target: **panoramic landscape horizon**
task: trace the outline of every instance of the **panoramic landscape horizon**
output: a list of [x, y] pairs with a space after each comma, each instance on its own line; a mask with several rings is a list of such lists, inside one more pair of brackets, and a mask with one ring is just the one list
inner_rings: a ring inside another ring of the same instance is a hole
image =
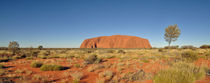
[[210, 0], [0, 0], [0, 83], [210, 83], [210, 34]]
[[49, 48], [79, 48], [81, 43], [86, 39], [96, 37], [103, 36], [120, 35], [124, 35], [135, 36], [148, 39], [153, 47], [163, 47], [168, 45], [164, 38], [164, 32], [167, 27], [171, 25], [177, 24], [181, 31], [180, 36], [177, 41], [173, 42], [172, 45], [192, 45], [198, 47], [202, 45], [210, 43], [209, 32], [210, 16], [210, 7], [209, 5], [210, 1], [206, 0], [199, 1], [199, 0], [186, 1], [180, 0], [173, 0], [169, 1], [161, 0], [140, 0], [142, 1], [134, 0], [130, 1], [126, 0], [121, 1], [117, 0], [113, 1], [109, 0], [105, 1], [104, 0], [98, 1], [92, 0], [88, 1], [84, 0], [79, 1], [73, 0], [68, 1], [46, 0], [30, 0], [32, 1], [25, 0], [17, 1], [19, 0], [14, 0], [9, 1], [5, 0], [1, 0], [0, 3], [0, 30], [0, 39], [0, 47], [7, 47], [10, 41], [17, 41], [20, 45], [20, 47], [36, 47], [40, 45]]

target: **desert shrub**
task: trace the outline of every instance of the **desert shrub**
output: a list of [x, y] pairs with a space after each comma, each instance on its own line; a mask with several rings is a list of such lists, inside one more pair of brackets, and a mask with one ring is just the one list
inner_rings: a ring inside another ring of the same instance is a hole
[[0, 69], [5, 68], [5, 66], [1, 64], [0, 65]]
[[137, 72], [131, 72], [124, 74], [125, 75], [121, 78], [129, 80], [130, 81], [135, 81], [140, 80], [138, 81], [143, 80], [146, 78], [146, 74], [142, 69]]
[[8, 62], [10, 59], [6, 57], [1, 57], [0, 60], [0, 62]]
[[12, 53], [14, 55], [19, 53], [20, 51], [19, 45], [18, 42], [14, 41], [12, 41], [11, 43], [10, 41], [8, 48]]
[[78, 64], [73, 65], [77, 68], [80, 68], [80, 65]]
[[210, 45], [204, 45], [200, 46], [200, 48], [205, 49], [210, 48]]
[[103, 65], [99, 64], [95, 65], [93, 65], [87, 68], [89, 69], [86, 69], [90, 72], [92, 72], [98, 69], [105, 68]]
[[5, 74], [6, 72], [6, 70], [2, 69], [0, 69], [0, 76]]
[[142, 61], [142, 62], [147, 63], [151, 62], [150, 61], [146, 59], [145, 59], [143, 60]]
[[104, 77], [108, 80], [110, 80], [113, 76], [113, 72], [108, 70], [105, 71], [100, 73], [99, 72], [99, 76], [100, 78]]
[[154, 77], [153, 80], [154, 83], [193, 83], [196, 81], [194, 80], [199, 80], [205, 76], [205, 72], [203, 68], [201, 67], [197, 67], [193, 64], [185, 63], [182, 62], [174, 64], [171, 68], [159, 71]]
[[124, 54], [127, 53], [123, 50], [118, 50], [118, 53]]
[[112, 49], [108, 50], [107, 49], [107, 53], [114, 53], [116, 51], [114, 50], [110, 50]]
[[210, 58], [210, 52], [209, 52], [205, 54], [206, 58]]
[[15, 60], [16, 59], [21, 59], [23, 57], [19, 56], [16, 55], [11, 58], [13, 59]]
[[27, 60], [31, 60], [35, 58], [31, 56], [30, 57], [26, 57]]
[[42, 62], [32, 62], [31, 65], [31, 67], [35, 68], [39, 68], [44, 64]]
[[180, 47], [177, 45], [175, 46], [166, 46], [163, 48], [168, 49], [178, 49]]
[[71, 76], [73, 79], [73, 83], [80, 83], [81, 78], [83, 77], [83, 73], [81, 72], [74, 72], [70, 74], [72, 75]]
[[181, 47], [183, 49], [195, 49], [197, 48], [191, 45], [186, 45]]
[[51, 71], [64, 70], [64, 67], [59, 65], [42, 65], [40, 69], [42, 71]]
[[199, 58], [197, 53], [192, 51], [186, 51], [181, 54], [182, 59], [184, 59], [191, 62], [194, 61], [195, 61]]
[[49, 57], [44, 55], [39, 55], [38, 58], [45, 59], [47, 59]]
[[88, 64], [93, 64], [97, 59], [97, 55], [87, 55], [84, 59], [85, 63]]
[[160, 48], [159, 50], [158, 48], [158, 52], [164, 52], [164, 49]]
[[102, 60], [101, 58], [97, 58], [94, 63], [97, 64], [103, 61]]

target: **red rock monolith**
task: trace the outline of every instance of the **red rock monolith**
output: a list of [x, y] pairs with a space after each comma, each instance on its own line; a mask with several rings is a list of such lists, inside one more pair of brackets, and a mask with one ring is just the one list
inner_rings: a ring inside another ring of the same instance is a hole
[[92, 38], [84, 40], [80, 47], [81, 48], [151, 48], [151, 46], [148, 40], [146, 39], [134, 36], [120, 35], [114, 35], [110, 36], [104, 36]]

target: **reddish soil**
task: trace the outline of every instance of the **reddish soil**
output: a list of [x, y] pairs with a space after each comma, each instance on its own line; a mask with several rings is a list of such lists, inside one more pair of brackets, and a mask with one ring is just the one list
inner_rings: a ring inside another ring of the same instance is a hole
[[[61, 83], [62, 81], [66, 79], [66, 80], [71, 82], [72, 81], [72, 77], [70, 75], [66, 74], [68, 76], [65, 76], [65, 73], [68, 72], [73, 72], [77, 71], [82, 72], [84, 76], [83, 77], [81, 80], [81, 83], [95, 83], [97, 78], [99, 77], [98, 74], [103, 71], [105, 71], [105, 69], [105, 68], [99, 69], [93, 72], [88, 72], [87, 69], [92, 65], [87, 65], [87, 66], [82, 68], [78, 68], [73, 65], [78, 64], [80, 64], [82, 67], [83, 60], [75, 58], [70, 59], [72, 60], [71, 65], [67, 60], [67, 59], [58, 58], [48, 59], [38, 59], [38, 58], [34, 60], [45, 62], [46, 62], [45, 64], [51, 63], [52, 62], [56, 62], [56, 63], [68, 68], [68, 69], [60, 71], [41, 71], [40, 68], [32, 68], [30, 65], [33, 60], [20, 59], [8, 62], [6, 62], [7, 70], [10, 70], [14, 75], [14, 73], [18, 76], [24, 76], [31, 77], [31, 78], [35, 75], [39, 75], [45, 77], [46, 77], [47, 80], [51, 82]], [[146, 73], [150, 73], [153, 75], [159, 71], [161, 69], [167, 68], [167, 65], [163, 64], [165, 62], [160, 60], [154, 61], [150, 60], [150, 62], [146, 63], [140, 62], [137, 60], [126, 60], [122, 62], [119, 62], [119, 59], [117, 58], [113, 58], [111, 59], [105, 59], [101, 64], [105, 65], [106, 64], [111, 64], [111, 67], [107, 69], [107, 67], [106, 70], [110, 70], [114, 72], [115, 76], [119, 76], [123, 73], [134, 72], [138, 71], [139, 69], [143, 69]], [[200, 59], [194, 63], [199, 66], [205, 63], [209, 68], [210, 66], [210, 60]], [[210, 83], [210, 76], [206, 76], [206, 78], [202, 80], [196, 81], [196, 83]], [[119, 71], [115, 65], [117, 64], [119, 63], [129, 64], [128, 66], [126, 65], [122, 66], [123, 70]], [[143, 80], [139, 82], [133, 82], [136, 83], [153, 83], [151, 79], [146, 79], [148, 80]], [[15, 73], [18, 69], [20, 70], [24, 70], [24, 72], [22, 73]], [[27, 76], [27, 71], [32, 71], [33, 73], [28, 75]], [[122, 83], [125, 81], [123, 80], [119, 82], [123, 82]], [[16, 78], [15, 80], [17, 80]]]

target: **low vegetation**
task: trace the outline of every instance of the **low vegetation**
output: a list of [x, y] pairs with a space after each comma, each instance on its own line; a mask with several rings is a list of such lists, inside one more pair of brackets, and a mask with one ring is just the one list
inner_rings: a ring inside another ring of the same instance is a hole
[[83, 73], [79, 72], [74, 72], [70, 74], [72, 75], [71, 76], [73, 79], [73, 83], [80, 83], [81, 78], [83, 77]]
[[158, 74], [154, 76], [154, 80], [153, 78], [154, 83], [194, 83], [196, 79], [197, 80], [198, 80], [204, 77], [205, 76], [205, 72], [203, 68], [197, 67], [195, 65], [187, 63], [178, 63], [174, 64], [171, 68], [162, 70], [159, 72], [158, 73]]
[[209, 82], [209, 80], [203, 79], [210, 74], [210, 69], [209, 65], [210, 51], [209, 49], [203, 49], [199, 48], [193, 49], [189, 46], [190, 47], [184, 47], [172, 49], [157, 48], [151, 49], [55, 49], [57, 50], [51, 49], [40, 48], [42, 49], [34, 48], [30, 48], [30, 54], [28, 49], [20, 50], [19, 54], [12, 55], [11, 51], [4, 50], [0, 50], [0, 76], [10, 78], [16, 82], [40, 83], [49, 82], [76, 83], [89, 81], [99, 83], [140, 83], [147, 83], [147, 81], [151, 81], [153, 83], [195, 83], [198, 81], [204, 82]]
[[40, 69], [42, 71], [54, 71], [62, 70], [66, 69], [62, 66], [58, 65], [47, 65], [45, 64], [41, 66]]
[[42, 62], [32, 62], [31, 65], [31, 67], [35, 68], [39, 68], [44, 64]]

